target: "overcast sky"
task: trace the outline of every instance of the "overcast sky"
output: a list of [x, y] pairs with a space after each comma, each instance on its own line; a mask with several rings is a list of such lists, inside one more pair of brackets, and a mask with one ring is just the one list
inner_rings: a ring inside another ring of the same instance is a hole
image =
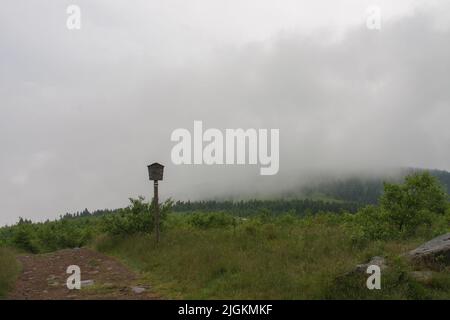
[[[338, 1], [262, 0], [79, 0], [65, 1], [43, 0], [4, 0], [0, 7], [0, 225], [16, 222], [19, 216], [39, 220], [82, 209], [113, 208], [125, 206], [129, 196], [150, 195], [152, 190], [146, 171], [146, 164], [156, 161], [166, 164], [165, 180], [160, 183], [162, 198], [193, 199], [274, 192], [303, 183], [311, 172], [377, 171], [383, 168], [409, 166], [450, 170], [450, 1], [400, 0], [373, 1], [355, 0]], [[205, 128], [278, 128], [280, 132], [280, 170], [278, 175], [261, 177], [258, 166], [175, 166], [170, 161], [171, 132], [177, 128], [193, 129], [193, 120], [202, 120]], [[76, 3], [81, 9], [81, 30], [68, 30], [66, 7]], [[381, 8], [381, 31], [366, 28], [366, 10], [372, 4]]]

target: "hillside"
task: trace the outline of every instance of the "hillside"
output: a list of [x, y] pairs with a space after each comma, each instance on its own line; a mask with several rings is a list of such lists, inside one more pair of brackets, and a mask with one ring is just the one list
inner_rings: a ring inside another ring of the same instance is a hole
[[336, 178], [330, 177], [322, 180], [325, 182], [315, 183], [302, 188], [299, 193], [308, 198], [316, 197], [317, 195], [321, 195], [327, 198], [362, 204], [376, 204], [383, 191], [383, 182], [400, 182], [406, 176], [415, 172], [422, 172], [427, 171], [433, 176], [437, 178], [447, 191], [450, 191], [450, 172], [439, 170], [430, 170], [422, 169], [408, 168], [398, 170], [398, 174], [389, 176], [377, 176], [369, 177], [354, 176], [346, 178]]
[[[450, 262], [447, 258], [450, 247], [444, 242], [436, 255], [431, 255], [416, 263], [405, 256], [436, 237], [450, 239], [450, 211], [448, 196], [436, 178], [427, 173], [408, 175], [401, 183], [385, 185], [378, 205], [362, 207], [353, 212], [344, 208], [351, 203], [304, 200], [272, 201], [176, 203], [179, 212], [174, 212], [172, 201], [161, 203], [161, 242], [155, 242], [154, 207], [143, 198], [131, 199], [128, 207], [116, 210], [90, 213], [86, 210], [79, 214], [67, 215], [56, 221], [37, 223], [22, 219], [14, 226], [0, 228], [0, 295], [19, 299], [30, 297], [39, 299], [54, 298], [138, 298], [130, 291], [135, 286], [150, 288], [141, 298], [232, 299], [450, 299]], [[74, 296], [65, 286], [63, 267], [71, 262], [83, 267], [85, 279], [95, 283]], [[368, 290], [365, 272], [354, 271], [374, 259], [388, 265], [382, 276], [383, 290]], [[122, 264], [109, 260], [111, 256], [116, 257]]]

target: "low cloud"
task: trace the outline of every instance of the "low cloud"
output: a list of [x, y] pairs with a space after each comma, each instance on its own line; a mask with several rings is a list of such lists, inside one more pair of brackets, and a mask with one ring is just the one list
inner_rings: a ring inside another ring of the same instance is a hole
[[[132, 19], [119, 23], [113, 31], [106, 27], [109, 15], [95, 21], [91, 10], [79, 34], [53, 28], [59, 22], [52, 14], [46, 22], [38, 22], [33, 31], [12, 21], [13, 16], [0, 15], [2, 46], [0, 89], [1, 96], [0, 143], [2, 154], [0, 161], [1, 224], [14, 222], [21, 216], [34, 219], [51, 218], [67, 211], [124, 206], [129, 196], [151, 195], [151, 188], [146, 173], [146, 164], [157, 161], [166, 165], [165, 179], [161, 184], [162, 197], [197, 199], [237, 196], [266, 196], [296, 187], [320, 173], [341, 174], [356, 172], [379, 172], [387, 168], [407, 166], [450, 169], [450, 130], [447, 122], [450, 117], [450, 30], [441, 17], [450, 17], [449, 5], [442, 2], [437, 6], [422, 9], [383, 23], [380, 31], [367, 30], [364, 23], [349, 28], [336, 40], [332, 30], [317, 29], [308, 33], [292, 31], [280, 33], [267, 40], [260, 40], [237, 46], [219, 45], [198, 55], [183, 37], [182, 45], [165, 47], [164, 40], [155, 30], [147, 32], [152, 41], [133, 36]], [[206, 128], [280, 129], [280, 170], [277, 176], [261, 177], [257, 166], [175, 166], [170, 162], [171, 132], [178, 128], [193, 129], [194, 120], [201, 120]], [[19, 6], [5, 11], [10, 14], [21, 11]], [[12, 37], [12, 27], [16, 27], [16, 37]]]

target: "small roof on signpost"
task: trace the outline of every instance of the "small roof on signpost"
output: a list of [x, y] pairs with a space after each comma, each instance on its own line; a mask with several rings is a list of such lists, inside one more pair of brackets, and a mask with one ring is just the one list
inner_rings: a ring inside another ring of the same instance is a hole
[[164, 167], [162, 164], [155, 162], [149, 165], [148, 164], [149, 179], [158, 181], [159, 180], [163, 180], [163, 173]]

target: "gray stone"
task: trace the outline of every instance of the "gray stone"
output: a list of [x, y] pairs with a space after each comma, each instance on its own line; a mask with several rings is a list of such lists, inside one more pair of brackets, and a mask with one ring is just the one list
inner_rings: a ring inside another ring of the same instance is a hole
[[82, 281], [81, 282], [81, 287], [85, 287], [90, 286], [94, 284], [94, 280], [84, 280]]
[[448, 233], [437, 237], [423, 244], [417, 248], [409, 252], [407, 255], [410, 259], [417, 263], [421, 263], [432, 266], [441, 265], [450, 265], [450, 233]]
[[146, 289], [142, 287], [133, 286], [132, 288], [131, 286], [132, 291], [137, 294], [140, 294], [146, 291]]
[[337, 279], [342, 279], [350, 276], [354, 276], [356, 275], [360, 276], [364, 274], [366, 274], [368, 267], [372, 265], [376, 265], [380, 267], [380, 270], [384, 270], [388, 268], [388, 267], [384, 258], [379, 256], [375, 256], [371, 258], [369, 262], [363, 264], [359, 264], [354, 267], [353, 269], [338, 276]]

